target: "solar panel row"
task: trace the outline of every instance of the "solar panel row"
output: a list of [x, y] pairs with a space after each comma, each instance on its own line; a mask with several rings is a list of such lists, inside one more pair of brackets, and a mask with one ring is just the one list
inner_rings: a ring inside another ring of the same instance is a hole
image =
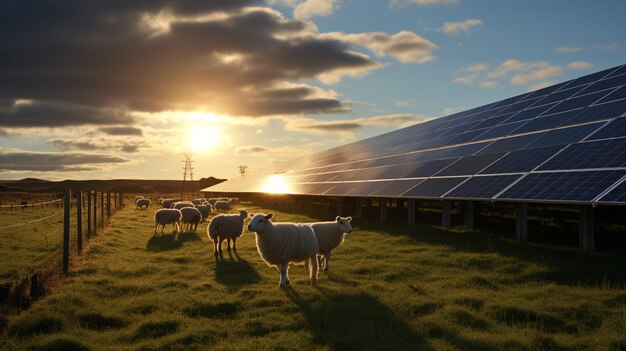
[[[286, 192], [298, 194], [345, 196], [387, 196], [394, 197], [547, 201], [626, 203], [624, 179], [626, 172], [626, 118], [622, 118], [626, 112], [626, 66], [620, 66], [528, 93], [332, 149], [294, 161], [281, 171]], [[234, 192], [268, 192], [265, 178], [232, 180], [207, 190]]]

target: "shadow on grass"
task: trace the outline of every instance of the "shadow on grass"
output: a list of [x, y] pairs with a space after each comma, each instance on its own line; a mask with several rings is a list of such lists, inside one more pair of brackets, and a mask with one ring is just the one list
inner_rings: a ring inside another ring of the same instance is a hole
[[519, 260], [522, 264], [533, 263], [546, 268], [540, 272], [535, 272], [528, 274], [518, 274], [513, 277], [514, 281], [508, 281], [502, 283], [522, 283], [528, 281], [550, 282], [563, 285], [620, 288], [626, 287], [626, 272], [623, 268], [626, 264], [626, 258], [597, 254], [586, 254], [574, 248], [554, 247], [533, 243], [523, 243], [511, 238], [500, 237], [481, 232], [462, 233], [442, 230], [438, 228], [425, 226], [410, 226], [395, 224], [377, 224], [358, 221], [354, 226], [356, 230], [361, 229], [375, 231], [385, 235], [398, 236], [412, 240], [417, 244], [439, 245], [448, 247], [458, 253], [494, 253]]
[[192, 241], [199, 241], [201, 240], [200, 236], [196, 233], [190, 232], [185, 232], [177, 234], [166, 234], [162, 235], [158, 234], [151, 237], [148, 241], [146, 245], [147, 250], [156, 252], [165, 251], [169, 251], [178, 249], [182, 247], [185, 242]]
[[306, 301], [293, 289], [289, 287], [285, 289], [286, 296], [292, 300], [301, 310], [308, 326], [314, 337], [316, 342], [327, 346], [333, 350], [433, 350], [432, 346], [404, 322], [396, 317], [395, 313], [373, 296], [365, 293], [355, 294], [343, 294], [333, 295], [320, 289], [325, 297]]
[[228, 257], [226, 258], [221, 254], [215, 257], [215, 278], [218, 283], [228, 286], [234, 286], [254, 284], [260, 281], [261, 277], [250, 263], [238, 255], [237, 252], [229, 251], [227, 253]]

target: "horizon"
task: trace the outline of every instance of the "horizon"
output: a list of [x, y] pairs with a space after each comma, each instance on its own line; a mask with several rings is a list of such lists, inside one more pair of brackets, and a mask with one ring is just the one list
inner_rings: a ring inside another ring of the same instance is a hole
[[[72, 180], [179, 180], [182, 175], [182, 153], [193, 152], [194, 174], [222, 179], [234, 178], [241, 164], [249, 165], [249, 174], [263, 173], [296, 158], [374, 136], [626, 63], [621, 35], [626, 16], [626, 3], [616, 1], [574, 4], [568, 1], [509, 3], [473, 2], [471, 6], [464, 0], [381, 0], [358, 4], [339, 0], [245, 0], [184, 3], [156, 1], [147, 6], [124, 3], [36, 3], [42, 14], [32, 12], [30, 0], [3, 4], [0, 13], [4, 29], [0, 38], [0, 52], [4, 62], [0, 69], [0, 180], [35, 178], [53, 181]], [[79, 13], [83, 16], [69, 17], [65, 13]]]

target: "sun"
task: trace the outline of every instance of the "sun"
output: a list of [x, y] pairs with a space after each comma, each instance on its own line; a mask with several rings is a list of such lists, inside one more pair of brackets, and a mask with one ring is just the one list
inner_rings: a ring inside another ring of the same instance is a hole
[[186, 145], [191, 151], [196, 152], [206, 152], [220, 146], [221, 134], [219, 129], [214, 127], [206, 126], [195, 126], [191, 127], [187, 130], [186, 140], [187, 138]]
[[286, 194], [291, 192], [289, 182], [281, 175], [276, 174], [269, 176], [263, 186], [262, 191], [267, 193], [276, 194]]

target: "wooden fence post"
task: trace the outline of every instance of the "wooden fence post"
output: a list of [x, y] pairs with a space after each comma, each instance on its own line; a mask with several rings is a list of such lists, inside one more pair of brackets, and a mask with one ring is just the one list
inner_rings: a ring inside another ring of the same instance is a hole
[[97, 232], [97, 191], [94, 191], [93, 196], [93, 234], [95, 235]]
[[111, 219], [110, 218], [111, 212], [111, 192], [109, 191], [107, 191], [107, 203], [106, 208], [107, 212], [107, 220]]
[[104, 222], [105, 218], [104, 215], [104, 192], [101, 192], [101, 217], [101, 228], [104, 228]]
[[64, 193], [64, 224], [63, 247], [63, 272], [67, 273], [69, 269], [69, 253], [70, 231], [70, 213], [71, 191], [69, 190]]
[[82, 194], [83, 194], [81, 190], [79, 190], [77, 194], [77, 250], [79, 254], [82, 252], [82, 206]]
[[92, 200], [91, 195], [91, 191], [88, 191], [87, 194], [87, 238], [90, 239], [91, 237], [91, 219], [92, 215], [91, 210]]

